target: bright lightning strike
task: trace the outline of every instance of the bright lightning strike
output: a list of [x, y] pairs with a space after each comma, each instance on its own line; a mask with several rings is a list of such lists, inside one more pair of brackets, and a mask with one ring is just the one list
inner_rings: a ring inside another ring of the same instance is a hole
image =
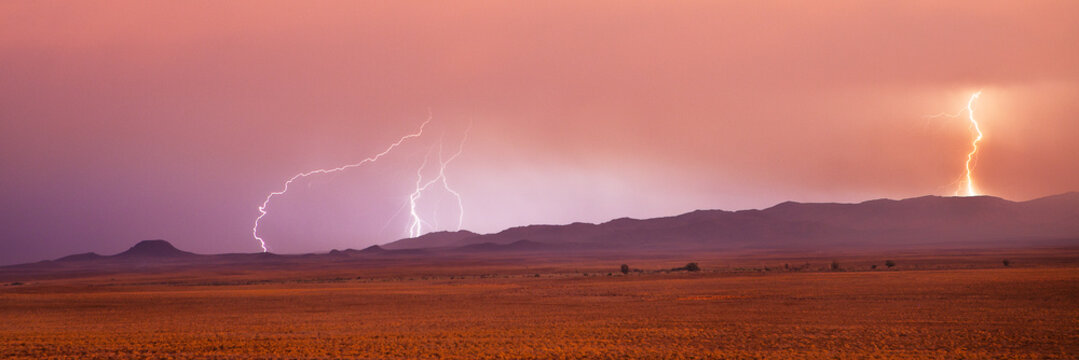
[[423, 220], [417, 211], [417, 202], [420, 198], [423, 192], [436, 183], [441, 183], [442, 187], [456, 198], [458, 209], [458, 217], [457, 230], [460, 230], [463, 224], [464, 213], [464, 209], [461, 195], [450, 187], [445, 172], [448, 165], [461, 155], [464, 145], [467, 141], [471, 125], [470, 125], [458, 147], [457, 151], [447, 159], [443, 159], [443, 151], [442, 144], [440, 141], [438, 154], [439, 162], [438, 175], [424, 183], [423, 178], [423, 171], [427, 164], [427, 157], [425, 157], [423, 162], [417, 172], [417, 176], [416, 187], [409, 197], [410, 213], [411, 221], [409, 225], [409, 237], [417, 237], [424, 234], [423, 229], [423, 224], [430, 224]]
[[979, 143], [983, 138], [983, 134], [980, 129], [980, 125], [975, 117], [974, 106], [983, 91], [977, 91], [970, 96], [967, 103], [966, 108], [955, 113], [943, 113], [927, 116], [927, 118], [936, 118], [940, 117], [957, 118], [966, 112], [972, 130], [975, 136], [971, 143], [971, 149], [967, 154], [964, 169], [964, 173], [958, 181], [959, 185], [954, 195], [959, 196], [975, 196], [979, 195], [974, 182], [973, 173], [974, 167], [976, 162], [975, 158], [979, 149]]
[[252, 236], [258, 241], [263, 253], [268, 251], [265, 240], [258, 235], [258, 227], [261, 220], [268, 214], [267, 207], [274, 196], [283, 195], [288, 191], [290, 184], [299, 179], [318, 174], [324, 174], [336, 172], [356, 167], [372, 162], [376, 161], [409, 139], [418, 137], [422, 135], [424, 129], [432, 119], [430, 113], [428, 118], [421, 124], [417, 132], [403, 136], [387, 148], [382, 152], [358, 162], [328, 169], [318, 169], [306, 172], [296, 174], [286, 181], [282, 190], [268, 194], [264, 201], [258, 208], [260, 214], [255, 220], [252, 230]]
[[[974, 158], [978, 150], [978, 143], [982, 140], [983, 136], [979, 124], [975, 118], [973, 104], [979, 97], [982, 91], [978, 91], [969, 98], [967, 105], [967, 111], [971, 126], [976, 135], [971, 144], [972, 148], [967, 155], [967, 159], [965, 163], [965, 179], [964, 183], [966, 190], [966, 196], [974, 196], [978, 195], [972, 175]], [[957, 189], [957, 194], [960, 192]]]

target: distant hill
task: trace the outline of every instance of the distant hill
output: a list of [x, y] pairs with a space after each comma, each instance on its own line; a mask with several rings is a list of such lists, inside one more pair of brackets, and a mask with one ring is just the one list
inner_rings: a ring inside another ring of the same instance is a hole
[[458, 252], [498, 252], [502, 251], [525, 252], [531, 252], [553, 250], [562, 250], [559, 246], [527, 240], [520, 240], [507, 244], [500, 244], [488, 242], [466, 245], [452, 249]]
[[107, 256], [100, 255], [92, 252], [70, 255], [54, 260], [60, 262], [83, 262], [96, 261], [129, 260], [154, 259], [160, 260], [189, 258], [199, 256], [199, 255], [177, 249], [170, 243], [164, 240], [157, 239], [140, 241], [130, 248], [118, 254]]
[[55, 261], [65, 262], [84, 261], [89, 261], [104, 258], [101, 255], [91, 252], [85, 253], [71, 255], [60, 258]]
[[176, 248], [170, 243], [164, 240], [147, 240], [141, 241], [122, 253], [113, 256], [113, 257], [125, 259], [138, 258], [179, 258], [195, 256], [193, 253], [182, 251]]
[[927, 196], [901, 200], [878, 199], [855, 204], [785, 202], [767, 209], [738, 211], [700, 210], [676, 216], [641, 220], [624, 218], [598, 224], [575, 223], [566, 225], [533, 225], [511, 228], [498, 233], [481, 235], [465, 231], [432, 233], [383, 245], [387, 249], [453, 249], [484, 251], [513, 248], [510, 244], [528, 240], [530, 245], [516, 250], [542, 249], [663, 250], [783, 249], [800, 250], [841, 249], [897, 249], [917, 247], [1016, 247], [1058, 244], [1079, 244], [1079, 193], [1073, 192], [1022, 202], [1014, 202], [991, 196], [959, 197]]
[[610, 252], [638, 252], [643, 255], [677, 252], [748, 250], [813, 252], [817, 251], [931, 249], [974, 249], [1079, 246], [1079, 193], [1072, 192], [1021, 202], [1014, 202], [991, 196], [961, 197], [928, 196], [899, 200], [879, 199], [854, 204], [785, 202], [766, 209], [737, 211], [699, 210], [675, 216], [647, 219], [622, 218], [598, 224], [532, 225], [511, 228], [494, 234], [477, 234], [469, 231], [437, 232], [362, 249], [335, 250], [320, 254], [282, 255], [267, 253], [200, 255], [180, 250], [165, 240], [145, 240], [118, 254], [109, 256], [87, 253], [67, 256], [56, 260], [0, 267], [9, 276], [57, 271], [78, 275], [97, 272], [138, 271], [153, 268], [175, 267], [242, 266], [251, 269], [277, 269], [283, 266], [324, 266], [328, 264], [389, 263], [406, 258], [441, 256], [449, 259], [515, 256], [523, 253], [552, 254], [600, 254]]
[[452, 246], [459, 243], [465, 239], [474, 237], [480, 235], [469, 231], [461, 230], [462, 231], [450, 232], [444, 231], [428, 233], [420, 237], [402, 239], [382, 246], [382, 248], [389, 250], [410, 249], [440, 247], [445, 247]]

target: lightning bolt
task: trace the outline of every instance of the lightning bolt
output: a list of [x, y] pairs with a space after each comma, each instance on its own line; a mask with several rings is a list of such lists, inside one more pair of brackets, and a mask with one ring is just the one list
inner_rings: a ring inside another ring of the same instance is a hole
[[410, 216], [411, 220], [409, 224], [409, 237], [415, 237], [420, 235], [423, 221], [416, 209], [418, 200], [422, 192], [431, 183], [425, 184], [423, 182], [423, 171], [426, 167], [430, 153], [428, 152], [425, 156], [423, 161], [417, 171], [417, 178], [414, 191], [409, 196]]
[[464, 209], [461, 195], [450, 187], [445, 171], [448, 165], [461, 155], [464, 146], [467, 141], [471, 126], [471, 122], [458, 146], [457, 151], [447, 159], [443, 159], [443, 147], [440, 140], [438, 153], [439, 167], [438, 174], [434, 178], [424, 182], [423, 177], [423, 171], [427, 164], [427, 155], [417, 172], [417, 177], [416, 186], [414, 190], [409, 196], [410, 213], [411, 221], [408, 228], [409, 233], [409, 237], [417, 237], [424, 234], [423, 229], [424, 224], [430, 224], [422, 219], [417, 211], [417, 202], [421, 197], [423, 192], [436, 183], [440, 183], [444, 189], [455, 197], [458, 207], [458, 216], [457, 229], [458, 231], [462, 228], [464, 215]]
[[971, 143], [971, 149], [967, 154], [964, 169], [964, 173], [957, 182], [960, 184], [953, 195], [974, 196], [979, 195], [974, 182], [973, 173], [974, 167], [976, 163], [975, 158], [979, 149], [978, 143], [983, 139], [983, 134], [980, 129], [980, 125], [975, 117], [974, 105], [983, 91], [979, 90], [971, 95], [968, 100], [965, 108], [955, 113], [940, 113], [928, 116], [925, 118], [937, 118], [942, 117], [957, 118], [966, 113], [972, 130], [975, 136]]
[[333, 173], [364, 165], [364, 164], [376, 161], [387, 154], [407, 140], [413, 138], [420, 137], [423, 133], [424, 128], [428, 125], [432, 117], [429, 112], [428, 118], [423, 122], [415, 133], [409, 134], [402, 137], [378, 154], [355, 163], [348, 164], [334, 168], [313, 170], [296, 174], [286, 181], [282, 190], [269, 193], [258, 208], [259, 214], [254, 223], [252, 230], [252, 234], [255, 240], [257, 240], [263, 252], [268, 252], [265, 240], [258, 235], [258, 227], [262, 219], [268, 214], [267, 209], [270, 202], [275, 196], [283, 195], [289, 190], [289, 186], [295, 181], [312, 175]]
[[[974, 131], [977, 134], [971, 144], [971, 151], [967, 154], [967, 158], [965, 164], [965, 180], [966, 196], [974, 196], [978, 195], [974, 183], [972, 175], [974, 158], [978, 150], [978, 144], [983, 138], [983, 134], [975, 117], [973, 105], [980, 95], [982, 91], [978, 91], [971, 95], [968, 101], [966, 110], [971, 123], [971, 127]], [[957, 196], [963, 187], [956, 191]]]

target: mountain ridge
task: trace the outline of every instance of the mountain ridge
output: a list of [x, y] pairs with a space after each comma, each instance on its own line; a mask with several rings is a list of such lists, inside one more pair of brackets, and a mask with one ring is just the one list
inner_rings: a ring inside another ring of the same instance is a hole
[[495, 233], [480, 234], [465, 230], [436, 232], [357, 250], [349, 249], [299, 255], [282, 255], [270, 253], [243, 253], [204, 255], [179, 250], [166, 240], [145, 240], [118, 254], [81, 253], [35, 263], [7, 265], [3, 268], [19, 266], [78, 266], [107, 263], [152, 266], [156, 264], [233, 263], [272, 264], [303, 259], [322, 261], [344, 261], [426, 256], [446, 256], [525, 253], [570, 254], [635, 251], [645, 253], [744, 250], [814, 251], [837, 250], [897, 250], [909, 248], [1013, 248], [1035, 246], [1079, 246], [1079, 192], [1068, 192], [1019, 202], [988, 196], [965, 197], [925, 196], [897, 200], [876, 199], [855, 203], [806, 203], [786, 201], [764, 209], [736, 210], [696, 210], [671, 216], [642, 219], [623, 217], [599, 223], [536, 224], [511, 227]]
[[1079, 192], [1069, 192], [1020, 202], [1012, 201], [993, 196], [952, 197], [931, 195], [897, 200], [876, 199], [855, 203], [805, 203], [786, 201], [767, 208], [735, 211], [719, 210], [696, 210], [674, 216], [645, 219], [620, 218], [596, 224], [576, 223], [561, 225], [532, 225], [513, 227], [491, 234], [441, 232], [384, 244], [386, 249], [417, 249], [456, 248], [478, 244], [506, 245], [525, 239], [550, 247], [589, 244], [610, 249], [704, 249], [717, 250], [743, 248], [822, 249], [842, 247], [869, 248], [897, 248], [914, 245], [993, 246], [1022, 245], [1022, 241], [1079, 239]]

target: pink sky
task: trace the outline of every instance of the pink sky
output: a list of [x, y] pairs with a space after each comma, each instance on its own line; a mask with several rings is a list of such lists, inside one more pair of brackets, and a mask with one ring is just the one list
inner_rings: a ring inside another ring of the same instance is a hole
[[[926, 118], [929, 114], [960, 111], [973, 91], [984, 91], [976, 110], [985, 135], [974, 175], [982, 192], [1017, 201], [1079, 189], [1079, 47], [1079, 3], [1068, 1], [863, 2], [820, 1], [795, 4], [760, 2], [460, 2], [411, 5], [405, 2], [95, 2], [0, 2], [0, 263], [31, 261], [88, 251], [115, 253], [141, 239], [165, 238], [183, 249], [206, 253], [257, 251], [249, 229], [263, 198], [296, 172], [351, 163], [375, 154], [433, 114], [432, 130], [371, 167], [305, 180], [296, 193], [274, 199], [262, 233], [275, 252], [307, 252], [381, 244], [407, 235], [407, 217], [397, 212], [406, 201], [424, 154], [441, 140], [454, 146], [471, 120], [473, 127], [462, 156], [446, 170], [451, 184], [463, 195], [465, 229], [488, 233], [515, 225], [665, 216], [702, 208], [735, 209], [767, 207], [783, 200], [843, 202], [954, 193], [971, 137], [966, 119]], [[446, 192], [427, 193], [421, 211], [447, 229], [456, 217]]]

